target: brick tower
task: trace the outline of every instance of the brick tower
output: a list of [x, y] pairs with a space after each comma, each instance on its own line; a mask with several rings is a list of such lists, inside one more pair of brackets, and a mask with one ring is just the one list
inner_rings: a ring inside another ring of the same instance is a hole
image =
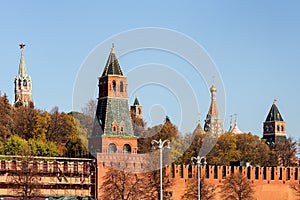
[[14, 89], [15, 94], [15, 98], [14, 107], [26, 106], [27, 107], [33, 107], [34, 105], [32, 101], [32, 84], [31, 77], [27, 74], [25, 61], [24, 56], [24, 51], [25, 43], [24, 45], [23, 43], [19, 45], [21, 50], [21, 56], [19, 65], [19, 69], [18, 74], [15, 78], [14, 82], [15, 86], [15, 91]]
[[137, 118], [142, 119], [143, 116], [142, 111], [143, 113], [143, 108], [140, 104], [137, 95], [136, 98], [135, 98], [133, 106], [131, 106], [131, 112], [134, 118]]
[[217, 90], [213, 83], [210, 89], [211, 95], [211, 102], [209, 110], [205, 120], [204, 131], [207, 132], [215, 134], [213, 135], [218, 135], [222, 133], [223, 133], [222, 121], [219, 114], [216, 99], [216, 94]]
[[101, 153], [107, 153], [111, 154], [116, 153], [137, 153], [137, 139], [134, 135], [132, 126], [132, 122], [129, 109], [127, 89], [127, 78], [123, 74], [116, 56], [113, 45], [104, 70], [99, 80], [99, 85], [98, 83], [99, 90], [98, 101], [94, 125], [92, 135], [89, 139], [89, 149], [92, 154]]
[[276, 105], [276, 99], [275, 99], [271, 108], [264, 123], [263, 124], [263, 139], [266, 139], [266, 142], [270, 144], [283, 139], [286, 138], [286, 123], [283, 119]]

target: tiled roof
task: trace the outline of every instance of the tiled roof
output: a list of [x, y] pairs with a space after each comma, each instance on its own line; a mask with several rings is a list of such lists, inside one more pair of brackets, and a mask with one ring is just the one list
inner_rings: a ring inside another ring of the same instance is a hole
[[123, 74], [119, 64], [118, 60], [114, 51], [114, 47], [112, 47], [111, 51], [109, 56], [104, 70], [102, 76], [114, 75], [118, 75], [123, 76]]
[[276, 102], [274, 102], [267, 116], [266, 121], [267, 122], [280, 121], [284, 121], [275, 103]]
[[[93, 132], [93, 136], [102, 135], [126, 137], [134, 137], [131, 118], [130, 115], [129, 110], [128, 101], [123, 99], [116, 99], [104, 98], [106, 99], [101, 99], [98, 103], [98, 105], [96, 113], [96, 119], [95, 124]], [[118, 127], [122, 122], [124, 125], [124, 131], [122, 132], [118, 129], [115, 131], [112, 130], [112, 125], [113, 123], [117, 123]]]
[[134, 101], [134, 105], [133, 103], [134, 106], [139, 106], [140, 105], [138, 100], [137, 95]]

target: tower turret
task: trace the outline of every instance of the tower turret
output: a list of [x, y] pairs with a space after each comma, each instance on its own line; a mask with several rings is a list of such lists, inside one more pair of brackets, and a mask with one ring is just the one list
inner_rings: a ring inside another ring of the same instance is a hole
[[127, 85], [127, 77], [123, 76], [123, 74], [115, 53], [113, 45], [103, 72], [99, 79], [98, 85], [99, 89], [98, 101], [94, 125], [92, 135], [89, 139], [89, 149], [91, 153], [137, 153], [137, 138], [134, 136], [128, 102]]

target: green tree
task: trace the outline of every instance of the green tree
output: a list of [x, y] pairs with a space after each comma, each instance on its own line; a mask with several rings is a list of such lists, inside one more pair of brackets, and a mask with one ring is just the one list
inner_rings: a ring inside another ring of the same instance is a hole
[[7, 139], [12, 133], [13, 117], [13, 110], [5, 93], [4, 96], [0, 96], [0, 137], [2, 140], [2, 141]]
[[66, 143], [64, 151], [64, 156], [69, 157], [87, 157], [88, 153], [86, 147], [87, 146], [84, 146], [81, 140], [78, 136], [75, 136], [71, 137], [67, 143]]
[[23, 152], [23, 149], [30, 149], [26, 140], [17, 135], [12, 135], [11, 137], [7, 139], [4, 149], [6, 155], [21, 155], [19, 154]]
[[254, 199], [253, 194], [254, 196], [254, 191], [253, 186], [249, 180], [244, 176], [240, 173], [237, 173], [233, 174], [233, 173], [229, 176], [227, 176], [223, 183], [223, 184], [220, 191], [222, 196], [222, 199], [227, 200], [250, 200]]
[[56, 143], [44, 141], [40, 139], [30, 139], [28, 142], [28, 144], [32, 152], [32, 155], [37, 156], [58, 156], [58, 150], [56, 145], [54, 144]]

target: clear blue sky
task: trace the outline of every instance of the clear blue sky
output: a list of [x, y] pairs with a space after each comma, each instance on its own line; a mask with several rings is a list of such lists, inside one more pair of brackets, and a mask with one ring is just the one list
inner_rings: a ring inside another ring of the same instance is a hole
[[[218, 67], [221, 74], [226, 92], [226, 112], [224, 126], [228, 130], [229, 114], [238, 113], [239, 128], [243, 131], [250, 132], [262, 136], [262, 124], [272, 104], [274, 98], [278, 98], [277, 105], [287, 123], [287, 134], [299, 139], [299, 128], [300, 98], [299, 92], [300, 56], [300, 1], [294, 1], [198, 1], [115, 1], [111, 2], [103, 1], [84, 1], [78, 2], [72, 1], [52, 2], [24, 1], [0, 2], [0, 90], [7, 93], [11, 101], [13, 101], [13, 80], [17, 73], [20, 54], [18, 46], [20, 42], [26, 43], [25, 56], [28, 72], [33, 80], [33, 96], [37, 108], [49, 110], [56, 105], [63, 111], [68, 112], [72, 110], [72, 101], [73, 85], [79, 68], [92, 49], [97, 45], [109, 37], [120, 32], [135, 28], [150, 27], [159, 27], [172, 29], [184, 33], [192, 38], [205, 48]], [[138, 53], [120, 60], [122, 66], [129, 66], [144, 62], [143, 58], [149, 62], [142, 54]], [[207, 112], [209, 104], [209, 93], [207, 89], [201, 95], [200, 110], [202, 117], [202, 126], [204, 116]], [[147, 111], [151, 102], [149, 94], [143, 96], [141, 91], [139, 98]], [[105, 61], [99, 60], [99, 68], [103, 67]], [[179, 121], [171, 112], [170, 116], [175, 122]], [[97, 85], [97, 74], [93, 78]], [[198, 81], [203, 85], [203, 79]], [[124, 72], [130, 69], [125, 67]]]

